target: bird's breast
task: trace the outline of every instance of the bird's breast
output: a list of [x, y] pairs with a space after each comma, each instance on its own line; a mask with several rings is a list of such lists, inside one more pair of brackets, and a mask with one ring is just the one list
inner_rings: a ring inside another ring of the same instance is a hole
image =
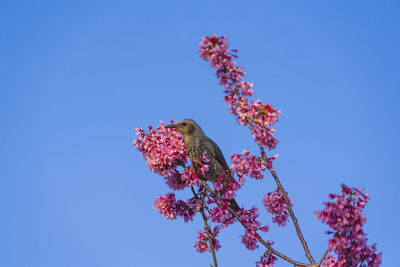
[[198, 143], [191, 142], [186, 144], [188, 154], [191, 160], [201, 157], [204, 153], [204, 150], [200, 144]]

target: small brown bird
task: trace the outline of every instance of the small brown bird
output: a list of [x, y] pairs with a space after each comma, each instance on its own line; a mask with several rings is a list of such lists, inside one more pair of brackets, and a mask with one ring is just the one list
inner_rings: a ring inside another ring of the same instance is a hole
[[[223, 177], [223, 181], [228, 181], [233, 178], [230, 171], [222, 152], [216, 143], [208, 137], [205, 134], [199, 125], [193, 119], [185, 119], [173, 124], [167, 125], [166, 128], [174, 128], [180, 132], [184, 137], [186, 148], [191, 161], [195, 168], [198, 166], [204, 153], [209, 161], [208, 164], [210, 168], [208, 172], [206, 173], [205, 178], [214, 184], [218, 181], [218, 177]], [[241, 209], [233, 198], [230, 202], [231, 208], [235, 210]]]

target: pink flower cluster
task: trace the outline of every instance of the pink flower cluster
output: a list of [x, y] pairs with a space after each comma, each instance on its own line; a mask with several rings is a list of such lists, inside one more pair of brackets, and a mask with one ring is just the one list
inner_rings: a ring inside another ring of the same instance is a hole
[[154, 202], [154, 209], [161, 213], [161, 215], [167, 218], [172, 220], [177, 218], [177, 216], [183, 216], [185, 222], [192, 221], [194, 216], [196, 213], [197, 203], [193, 200], [189, 200], [188, 203], [181, 200], [175, 200], [175, 193], [170, 193], [163, 196], [157, 196]]
[[329, 241], [328, 249], [337, 253], [337, 266], [369, 266], [373, 267], [381, 265], [382, 253], [376, 253], [376, 243], [368, 247], [366, 235], [362, 228], [366, 220], [363, 210], [369, 198], [368, 194], [364, 194], [361, 189], [352, 188], [342, 185], [342, 192], [338, 195], [334, 194], [330, 194], [331, 202], [326, 202], [322, 211], [316, 211], [316, 217], [326, 223], [333, 231], [333, 236]]
[[[259, 262], [256, 262], [256, 266], [259, 267], [273, 267], [273, 264], [277, 261], [277, 257], [270, 253], [272, 252], [268, 250], [261, 256], [261, 258]], [[267, 241], [267, 244], [271, 246], [275, 243], [272, 241]]]
[[219, 205], [215, 207], [210, 210], [209, 219], [210, 217], [212, 221], [215, 222], [219, 223], [224, 228], [235, 222], [235, 220], [232, 214], [228, 211], [229, 204], [225, 203], [227, 204], [221, 205]]
[[[209, 160], [207, 157], [206, 152], [204, 152], [204, 154], [200, 157], [201, 163], [200, 161], [200, 166], [197, 170], [201, 176], [205, 176], [208, 171], [209, 171], [210, 167], [208, 164]], [[194, 170], [193, 171], [194, 173]]]
[[147, 133], [141, 128], [136, 129], [137, 134], [139, 137], [134, 140], [133, 144], [142, 154], [146, 161], [146, 164], [150, 170], [163, 176], [173, 175], [178, 164], [185, 163], [188, 159], [183, 137], [180, 133], [172, 129], [164, 128], [165, 124], [161, 122], [155, 130], [152, 126], [149, 126], [149, 132]]
[[[204, 228], [204, 233], [203, 231], [199, 231], [197, 236], [198, 240], [195, 244], [194, 246], [199, 253], [203, 253], [206, 251], [211, 251], [211, 249], [209, 246], [207, 233], [205, 229]], [[221, 247], [219, 242], [216, 238], [216, 237], [219, 233], [220, 228], [216, 226], [214, 229], [209, 231], [211, 236], [213, 240], [213, 247], [216, 251], [217, 250]]]
[[250, 154], [249, 150], [245, 150], [240, 154], [235, 154], [230, 157], [232, 164], [231, 168], [235, 171], [239, 178], [239, 183], [242, 184], [244, 183], [244, 176], [249, 176], [256, 179], [262, 179], [264, 175], [263, 176], [263, 172], [266, 168], [266, 165], [262, 158], [251, 155]]
[[246, 247], [246, 248], [250, 250], [254, 250], [259, 247], [257, 243], [258, 243], [258, 239], [259, 235], [257, 233], [258, 229], [264, 232], [267, 232], [270, 228], [266, 225], [261, 227], [261, 224], [257, 219], [259, 215], [258, 209], [256, 207], [252, 207], [250, 210], [246, 210], [242, 209], [241, 212], [240, 219], [241, 221], [246, 227], [244, 235], [240, 236], [242, 237], [242, 242]]
[[249, 125], [252, 135], [257, 143], [270, 149], [274, 149], [278, 141], [274, 137], [275, 130], [269, 127], [277, 121], [281, 112], [273, 108], [268, 104], [263, 105], [260, 100], [254, 101], [249, 101], [248, 97], [250, 97], [254, 94], [253, 83], [246, 82], [242, 81], [245, 74], [242, 67], [236, 65], [232, 58], [236, 58], [237, 50], [229, 50], [227, 40], [225, 36], [217, 37], [214, 33], [212, 36], [203, 36], [199, 48], [202, 59], [210, 62], [211, 67], [217, 70], [216, 75], [220, 85], [225, 86], [225, 91], [224, 102], [230, 106], [230, 112], [235, 115], [237, 122], [245, 126]]
[[325, 259], [321, 265], [321, 267], [337, 267], [337, 261], [335, 257], [329, 254], [328, 254]]
[[182, 173], [177, 171], [170, 171], [170, 173], [166, 176], [164, 177], [166, 181], [166, 183], [171, 189], [176, 190], [181, 190], [187, 187], [187, 183], [186, 180], [182, 179], [183, 177]]
[[[276, 223], [280, 226], [285, 226], [288, 221], [289, 221], [288, 217], [289, 217], [288, 207], [286, 202], [281, 191], [277, 190], [276, 191], [268, 193], [268, 194], [264, 196], [263, 203], [267, 211], [274, 215], [273, 219], [272, 219], [274, 223]], [[292, 200], [289, 198], [290, 205], [293, 206]]]
[[[189, 166], [182, 171], [181, 172], [177, 171], [172, 171], [169, 175], [165, 177], [167, 185], [171, 188], [175, 190], [180, 190], [194, 185], [198, 185], [200, 184], [199, 179], [195, 171], [193, 166]], [[209, 166], [205, 164], [199, 168], [200, 173], [202, 173], [209, 170]]]
[[[193, 166], [191, 166], [182, 171], [181, 173], [181, 177], [184, 182], [185, 180], [186, 185], [189, 186], [195, 185], [199, 185], [199, 179], [195, 172], [195, 170]], [[201, 167], [200, 170], [200, 172], [204, 171], [205, 168]], [[206, 166], [207, 166], [208, 169], [208, 165], [203, 165]]]

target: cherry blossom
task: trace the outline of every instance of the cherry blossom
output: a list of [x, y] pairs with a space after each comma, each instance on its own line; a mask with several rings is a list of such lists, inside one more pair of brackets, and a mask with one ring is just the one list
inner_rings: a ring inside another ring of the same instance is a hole
[[234, 217], [233, 216], [229, 211], [228, 209], [229, 205], [228, 203], [224, 203], [224, 205], [219, 205], [215, 207], [210, 210], [209, 218], [214, 222], [220, 223], [221, 226], [225, 228], [226, 227], [229, 225], [234, 223], [235, 221]]
[[139, 137], [134, 140], [133, 144], [142, 154], [145, 159], [146, 163], [150, 170], [163, 176], [167, 176], [172, 174], [175, 172], [175, 168], [180, 164], [187, 162], [188, 156], [182, 135], [173, 129], [165, 128], [165, 125], [162, 121], [156, 129], [149, 125], [149, 132], [147, 133], [141, 128], [136, 129], [137, 134]]
[[328, 254], [325, 259], [321, 265], [321, 267], [336, 267], [337, 265], [337, 261], [335, 257], [329, 254]]
[[322, 211], [316, 211], [316, 217], [326, 223], [333, 231], [328, 232], [334, 234], [329, 241], [328, 249], [337, 253], [337, 266], [346, 266], [350, 264], [352, 266], [371, 266], [373, 267], [381, 265], [382, 253], [376, 253], [376, 244], [369, 246], [367, 243], [367, 237], [362, 228], [366, 221], [365, 215], [363, 212], [370, 195], [363, 193], [363, 189], [350, 188], [343, 184], [341, 193], [337, 195], [333, 194], [328, 195], [332, 201], [324, 203], [325, 205]]
[[[197, 236], [198, 240], [195, 244], [194, 246], [199, 253], [203, 253], [207, 251], [211, 251], [211, 249], [209, 246], [208, 235], [205, 229], [203, 230], [205, 231], [198, 231], [198, 235]], [[218, 235], [220, 228], [216, 226], [213, 230], [209, 229], [209, 233], [213, 241], [213, 247], [216, 251], [217, 250], [221, 247], [219, 242], [216, 238], [217, 234]]]
[[231, 168], [235, 171], [239, 178], [239, 182], [243, 184], [244, 183], [243, 176], [249, 176], [256, 179], [262, 179], [264, 176], [262, 172], [266, 169], [266, 165], [262, 158], [251, 155], [250, 154], [249, 150], [244, 150], [241, 155], [239, 154], [235, 154], [230, 157], [232, 164]]
[[258, 238], [259, 236], [257, 232], [259, 230], [265, 232], [269, 231], [269, 227], [266, 225], [261, 227], [261, 224], [257, 219], [259, 215], [258, 209], [255, 207], [253, 207], [249, 210], [247, 210], [241, 209], [241, 214], [240, 219], [241, 221], [246, 227], [244, 235], [240, 236], [242, 237], [242, 242], [246, 247], [247, 249], [252, 250], [253, 250], [259, 247], [258, 244]]
[[182, 216], [185, 222], [191, 221], [196, 213], [197, 203], [191, 199], [187, 203], [181, 200], [175, 200], [175, 193], [170, 193], [163, 196], [157, 196], [153, 207], [164, 217], [172, 220], [177, 218], [177, 216]]
[[155, 201], [154, 202], [154, 209], [155, 209], [160, 212], [162, 216], [167, 218], [168, 219], [176, 219], [177, 213], [177, 207], [176, 203], [175, 194], [171, 193], [163, 196], [157, 196]]
[[[273, 220], [273, 222], [278, 224], [280, 226], [285, 226], [286, 224], [289, 220], [288, 218], [290, 214], [289, 214], [287, 205], [282, 193], [278, 190], [276, 190], [276, 191], [268, 193], [268, 194], [264, 196], [263, 203], [268, 212], [269, 212], [274, 215]], [[289, 197], [289, 199], [290, 205], [293, 206], [292, 201]]]
[[204, 36], [199, 46], [199, 49], [202, 59], [210, 62], [210, 66], [217, 70], [216, 76], [220, 85], [224, 86], [225, 90], [224, 102], [229, 105], [229, 111], [235, 116], [238, 123], [245, 126], [249, 125], [250, 129], [255, 141], [262, 146], [268, 147], [270, 150], [276, 147], [278, 140], [274, 137], [275, 129], [269, 127], [277, 121], [281, 112], [275, 109], [269, 104], [261, 104], [261, 100], [251, 101], [247, 98], [254, 94], [253, 83], [243, 81], [245, 74], [241, 66], [237, 66], [233, 58], [237, 57], [237, 50], [228, 50], [228, 44], [226, 36], [217, 37], [215, 34], [210, 36]]
[[[277, 257], [272, 254], [270, 250], [267, 250], [261, 257], [260, 261], [256, 262], [256, 266], [259, 267], [272, 267], [275, 262], [277, 261]], [[267, 241], [267, 243], [270, 247], [271, 246], [275, 243], [272, 241]]]

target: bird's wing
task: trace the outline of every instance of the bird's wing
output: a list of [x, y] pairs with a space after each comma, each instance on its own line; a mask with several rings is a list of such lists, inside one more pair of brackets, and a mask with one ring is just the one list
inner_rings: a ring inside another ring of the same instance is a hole
[[229, 168], [223, 155], [222, 152], [218, 146], [214, 141], [209, 138], [207, 138], [204, 144], [207, 150], [211, 155], [211, 156], [215, 158], [224, 169], [229, 170]]

